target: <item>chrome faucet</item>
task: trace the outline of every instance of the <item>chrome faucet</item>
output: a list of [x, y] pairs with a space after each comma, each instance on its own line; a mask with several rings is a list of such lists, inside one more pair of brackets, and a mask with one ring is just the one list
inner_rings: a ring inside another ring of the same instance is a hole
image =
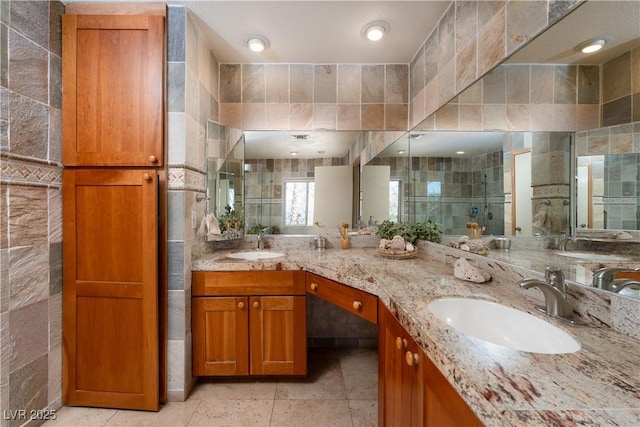
[[567, 244], [570, 242], [585, 241], [589, 241], [589, 236], [584, 235], [586, 236], [576, 237], [561, 237], [559, 241], [558, 242], [558, 250], [562, 252], [566, 251]]
[[264, 234], [270, 229], [267, 227], [259, 231], [259, 233], [257, 239], [257, 249], [258, 251], [262, 251], [264, 248], [264, 239], [265, 241]]
[[610, 290], [617, 293], [621, 292], [624, 288], [628, 287], [640, 290], [640, 281], [632, 279], [622, 278], [617, 278], [619, 279], [614, 279], [613, 283], [610, 288]]
[[538, 310], [550, 316], [555, 317], [573, 324], [583, 324], [580, 320], [574, 318], [572, 309], [569, 305], [566, 298], [566, 284], [561, 269], [553, 267], [548, 267], [545, 272], [545, 281], [533, 278], [529, 279], [525, 279], [519, 282], [520, 288], [527, 289], [533, 287], [537, 287], [543, 293], [545, 300], [545, 307], [537, 306]]
[[622, 272], [640, 272], [640, 268], [630, 269], [632, 268], [622, 268], [613, 267], [609, 268], [603, 268], [597, 271], [593, 274], [592, 281], [592, 286], [605, 290], [613, 291], [618, 292], [624, 287], [634, 285], [632, 283], [627, 284], [622, 287], [615, 284], [615, 274]]

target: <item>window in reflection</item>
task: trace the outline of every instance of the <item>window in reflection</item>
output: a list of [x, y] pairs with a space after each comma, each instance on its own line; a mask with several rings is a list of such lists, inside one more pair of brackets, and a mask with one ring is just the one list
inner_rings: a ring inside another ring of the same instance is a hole
[[401, 181], [392, 179], [389, 182], [389, 219], [394, 222], [398, 222], [398, 218], [400, 218], [400, 210], [401, 202], [400, 198], [401, 194], [400, 192], [401, 186]]
[[314, 181], [285, 181], [285, 215], [284, 220], [285, 226], [312, 226], [314, 219], [314, 203], [315, 185]]

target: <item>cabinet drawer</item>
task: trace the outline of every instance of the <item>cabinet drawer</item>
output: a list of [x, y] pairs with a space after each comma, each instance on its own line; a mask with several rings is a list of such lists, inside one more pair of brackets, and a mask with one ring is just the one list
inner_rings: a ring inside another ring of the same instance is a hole
[[305, 295], [304, 271], [283, 271], [272, 271], [195, 271], [192, 275], [192, 296], [219, 296], [232, 295], [237, 296], [260, 295]]
[[317, 296], [334, 304], [373, 323], [377, 323], [377, 297], [373, 295], [322, 277], [311, 273], [306, 273], [306, 289], [308, 293]]

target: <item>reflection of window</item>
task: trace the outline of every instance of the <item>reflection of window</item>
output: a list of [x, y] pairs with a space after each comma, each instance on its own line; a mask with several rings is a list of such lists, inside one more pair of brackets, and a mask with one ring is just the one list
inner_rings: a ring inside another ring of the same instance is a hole
[[401, 180], [389, 180], [389, 219], [397, 223], [400, 215], [400, 196]]
[[313, 226], [314, 198], [315, 183], [312, 181], [285, 181], [285, 197], [284, 212], [285, 216], [284, 220], [285, 226]]
[[432, 181], [427, 183], [427, 196], [440, 196], [441, 194], [441, 182], [439, 181]]

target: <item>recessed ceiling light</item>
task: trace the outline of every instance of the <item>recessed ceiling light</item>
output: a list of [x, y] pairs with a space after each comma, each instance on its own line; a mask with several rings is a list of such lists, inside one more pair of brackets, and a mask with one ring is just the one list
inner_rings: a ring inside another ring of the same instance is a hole
[[250, 36], [246, 43], [250, 50], [254, 52], [261, 52], [269, 46], [269, 41], [265, 37], [261, 36], [253, 35], [255, 36]]
[[405, 150], [398, 150], [397, 153], [400, 154], [404, 154], [405, 152]]
[[461, 155], [466, 153], [463, 151], [457, 151], [456, 154]]
[[309, 134], [292, 134], [291, 137], [292, 139], [297, 140], [305, 140], [309, 138]]
[[296, 151], [292, 151], [289, 153], [293, 156], [299, 155], [298, 154], [298, 152]]
[[593, 39], [585, 42], [577, 46], [576, 50], [580, 51], [584, 53], [592, 53], [598, 51], [603, 48], [606, 42], [602, 37], [597, 39]]
[[384, 21], [374, 21], [367, 24], [361, 29], [361, 33], [362, 37], [372, 41], [377, 41], [383, 38], [384, 35], [389, 32], [390, 28], [389, 24]]

